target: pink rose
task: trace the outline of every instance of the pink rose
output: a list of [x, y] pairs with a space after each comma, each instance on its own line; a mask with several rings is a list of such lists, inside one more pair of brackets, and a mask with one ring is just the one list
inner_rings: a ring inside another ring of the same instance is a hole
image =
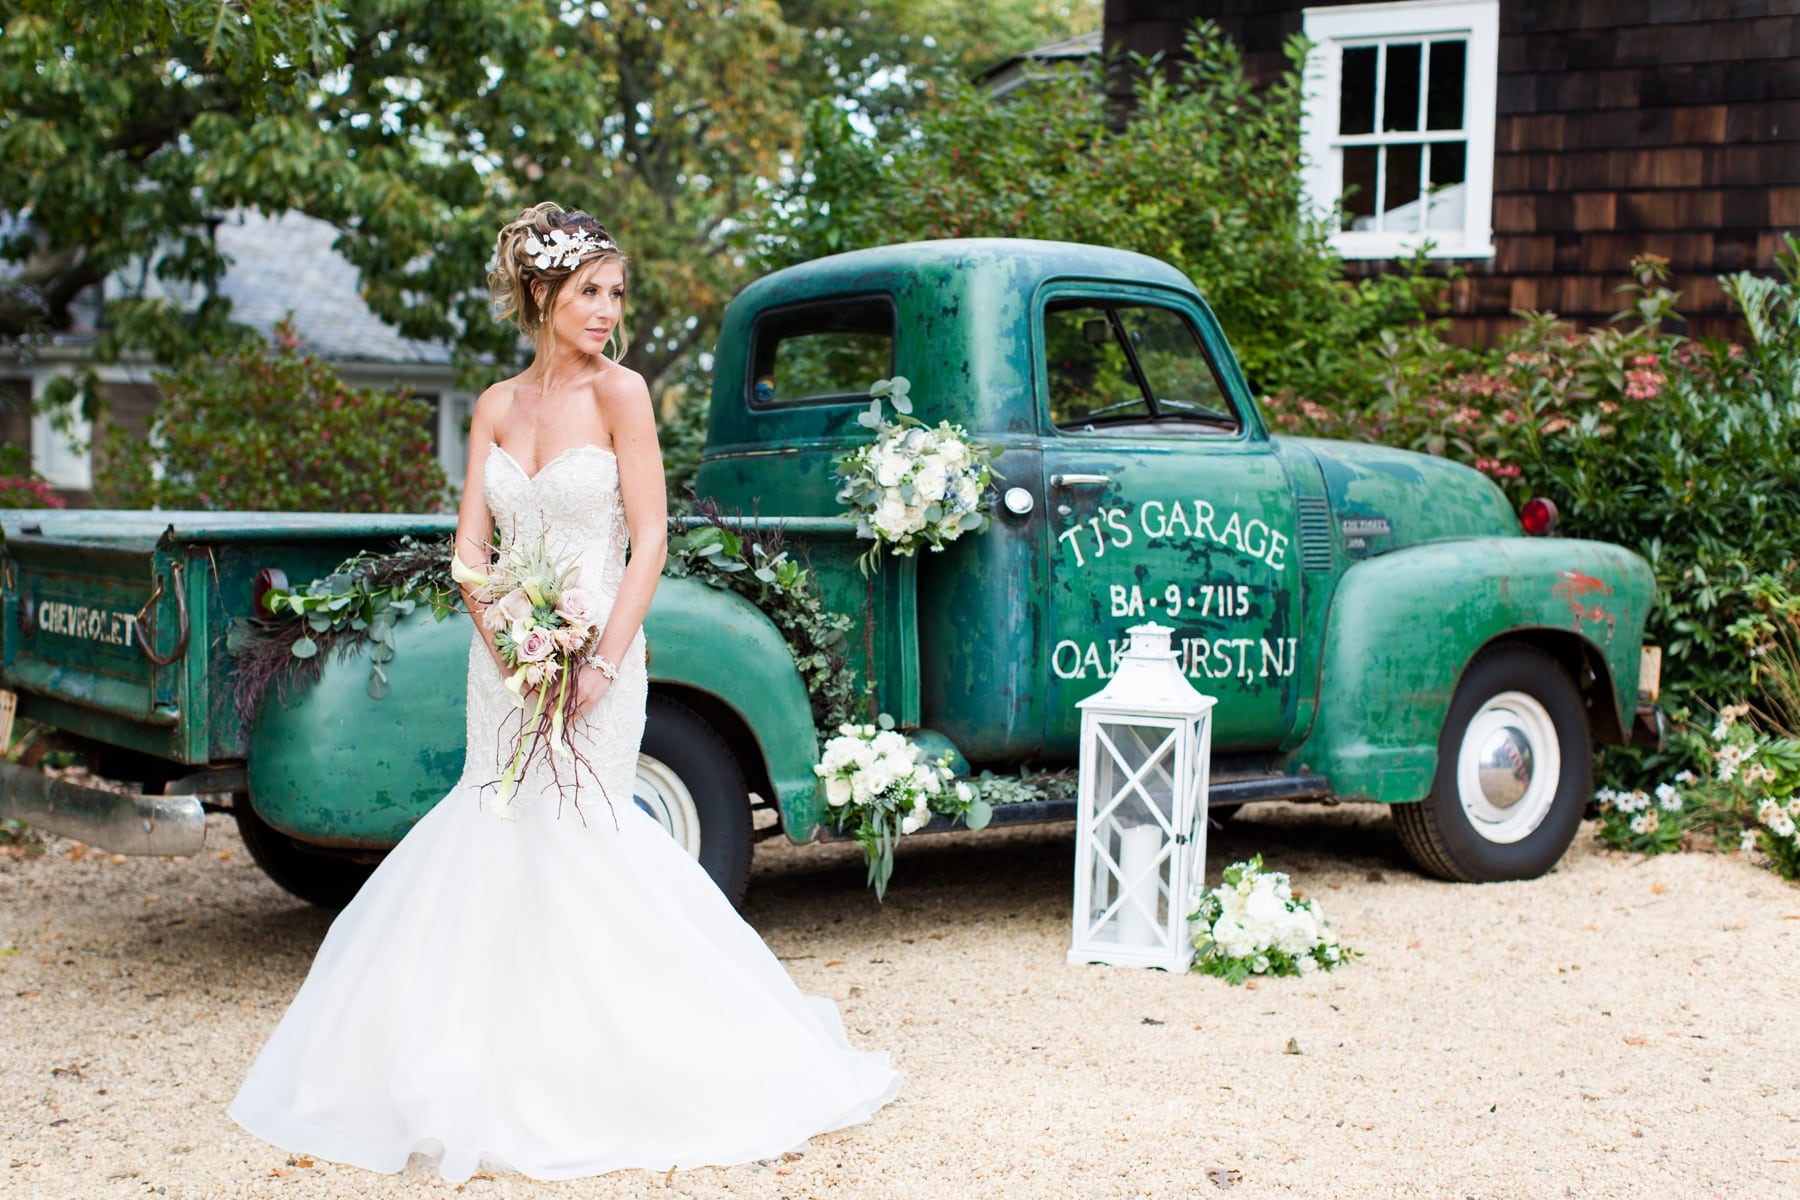
[[523, 662], [532, 663], [540, 662], [549, 656], [556, 648], [554, 637], [549, 631], [541, 627], [533, 627], [517, 645], [518, 658]]
[[502, 620], [509, 625], [515, 625], [526, 621], [531, 615], [533, 607], [529, 597], [523, 589], [516, 589], [500, 600], [494, 606], [500, 610]]
[[567, 625], [554, 631], [553, 637], [558, 649], [566, 654], [573, 654], [583, 646], [589, 637], [590, 630], [576, 625]]
[[590, 628], [594, 625], [597, 615], [597, 605], [592, 593], [578, 587], [571, 587], [563, 592], [562, 597], [556, 608], [557, 613], [572, 625]]

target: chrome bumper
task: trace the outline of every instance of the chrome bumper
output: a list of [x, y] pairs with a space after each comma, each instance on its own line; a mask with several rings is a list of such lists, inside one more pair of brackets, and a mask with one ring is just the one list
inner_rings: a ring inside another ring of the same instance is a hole
[[151, 795], [111, 792], [54, 779], [38, 770], [0, 762], [0, 815], [115, 853], [146, 856], [195, 855], [203, 848], [205, 815], [199, 795]]

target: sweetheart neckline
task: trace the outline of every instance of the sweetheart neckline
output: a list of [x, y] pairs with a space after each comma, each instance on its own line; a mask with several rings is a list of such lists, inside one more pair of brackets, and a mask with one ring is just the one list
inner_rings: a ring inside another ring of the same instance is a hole
[[609, 456], [616, 461], [617, 456], [615, 451], [591, 442], [569, 447], [539, 467], [535, 473], [527, 472], [520, 462], [496, 440], [490, 443], [490, 450], [497, 451], [507, 459], [528, 483], [533, 483], [559, 461], [580, 450], [591, 450]]

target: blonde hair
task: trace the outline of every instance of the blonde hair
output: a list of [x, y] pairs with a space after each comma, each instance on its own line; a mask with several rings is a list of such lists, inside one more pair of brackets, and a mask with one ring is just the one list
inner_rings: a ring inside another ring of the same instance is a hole
[[[566, 210], [554, 202], [546, 201], [527, 208], [498, 232], [495, 261], [488, 278], [495, 319], [512, 322], [521, 332], [540, 341], [553, 336], [549, 327], [564, 283], [576, 273], [594, 262], [617, 261], [624, 267], [628, 259], [605, 228], [595, 217], [578, 210]], [[535, 254], [527, 250], [526, 243], [534, 239], [542, 243], [553, 230], [592, 234], [602, 245], [573, 262], [538, 267]], [[622, 322], [612, 331], [617, 347], [615, 358], [623, 358], [628, 348], [628, 338]]]

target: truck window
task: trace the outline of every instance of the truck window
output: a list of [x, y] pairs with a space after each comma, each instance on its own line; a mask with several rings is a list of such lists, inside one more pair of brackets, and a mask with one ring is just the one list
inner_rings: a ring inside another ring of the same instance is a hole
[[1194, 329], [1179, 311], [1148, 304], [1070, 299], [1048, 303], [1044, 317], [1046, 357], [1045, 370], [1052, 423], [1070, 433], [1131, 426], [1153, 434], [1232, 434], [1242, 425], [1224, 393]]
[[846, 298], [770, 311], [758, 319], [751, 338], [751, 404], [759, 408], [812, 402], [865, 400], [869, 384], [892, 375], [896, 319], [893, 303], [887, 296]]

